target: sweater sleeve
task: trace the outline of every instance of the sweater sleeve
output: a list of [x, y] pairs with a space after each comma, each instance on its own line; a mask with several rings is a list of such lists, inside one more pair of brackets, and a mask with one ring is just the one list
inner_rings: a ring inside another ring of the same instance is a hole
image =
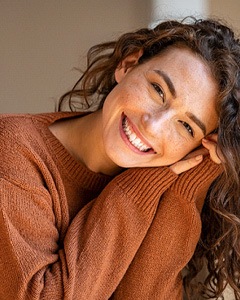
[[1, 251], [0, 260], [0, 299], [75, 299], [90, 300], [108, 299], [121, 281], [143, 240], [149, 228], [157, 208], [161, 196], [164, 192], [178, 177], [167, 168], [144, 168], [127, 170], [112, 180], [98, 197], [85, 206], [74, 218], [67, 231], [63, 241], [59, 240], [59, 221], [53, 213], [53, 203], [51, 198], [44, 189], [40, 189], [3, 176], [0, 179], [0, 189], [1, 193], [0, 204], [0, 247]]
[[148, 231], [140, 247], [121, 282], [111, 298], [115, 300], [147, 299], [176, 300], [182, 299], [182, 286], [181, 271], [192, 257], [201, 232], [201, 223], [199, 210], [203, 204], [204, 198], [211, 183], [221, 172], [221, 167], [213, 163], [209, 158], [205, 158], [201, 164], [194, 168], [180, 175], [177, 179], [164, 194]]

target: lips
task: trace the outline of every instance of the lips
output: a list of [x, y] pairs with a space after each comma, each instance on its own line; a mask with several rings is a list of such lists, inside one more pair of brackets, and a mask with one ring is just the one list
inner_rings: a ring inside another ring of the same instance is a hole
[[148, 145], [138, 136], [137, 135], [132, 126], [130, 125], [128, 120], [126, 116], [124, 115], [122, 119], [122, 127], [125, 134], [127, 138], [131, 145], [138, 149], [141, 152], [148, 152], [155, 153], [153, 149]]

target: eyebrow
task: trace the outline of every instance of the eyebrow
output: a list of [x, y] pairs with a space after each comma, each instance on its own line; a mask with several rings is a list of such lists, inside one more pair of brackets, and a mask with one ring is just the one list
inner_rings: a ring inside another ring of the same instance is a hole
[[174, 98], [176, 98], [176, 91], [173, 83], [170, 78], [165, 72], [161, 70], [156, 69], [153, 71], [163, 78], [168, 87], [169, 90]]
[[[176, 98], [176, 91], [173, 83], [170, 78], [165, 72], [161, 70], [156, 69], [153, 71], [163, 78], [167, 85], [169, 90], [174, 98]], [[195, 115], [189, 112], [187, 112], [186, 115], [200, 128], [203, 133], [204, 137], [206, 134], [206, 127], [204, 123]]]
[[205, 137], [206, 133], [206, 127], [204, 123], [193, 114], [189, 112], [187, 112], [186, 115], [199, 127], [202, 131]]

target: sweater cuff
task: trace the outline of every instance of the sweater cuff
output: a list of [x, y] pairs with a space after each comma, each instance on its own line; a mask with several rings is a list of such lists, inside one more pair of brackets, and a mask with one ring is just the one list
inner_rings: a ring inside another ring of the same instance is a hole
[[174, 189], [175, 193], [180, 195], [186, 199], [190, 202], [195, 200], [195, 195], [202, 193], [206, 193], [211, 184], [223, 171], [222, 165], [214, 163], [208, 155], [199, 165], [181, 174], [176, 182], [172, 185], [170, 189]]
[[145, 210], [148, 207], [155, 206], [156, 202], [158, 203], [160, 197], [179, 176], [173, 172], [167, 167], [161, 167], [157, 168], [153, 167], [151, 168], [132, 168], [125, 171], [119, 175], [115, 178], [116, 182], [121, 189], [132, 199], [137, 205]]

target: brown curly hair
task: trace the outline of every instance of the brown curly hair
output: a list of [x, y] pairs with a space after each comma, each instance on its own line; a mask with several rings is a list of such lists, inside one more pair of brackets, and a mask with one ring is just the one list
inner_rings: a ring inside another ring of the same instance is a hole
[[[239, 40], [235, 38], [233, 31], [221, 21], [212, 19], [198, 20], [188, 17], [181, 22], [172, 20], [163, 22], [152, 29], [145, 28], [122, 35], [118, 40], [93, 46], [89, 51], [87, 57], [87, 68], [75, 85], [72, 90], [63, 95], [59, 100], [58, 110], [62, 110], [66, 102], [72, 111], [81, 110], [86, 107], [97, 109], [102, 107], [105, 99], [109, 93], [117, 84], [114, 77], [114, 72], [124, 58], [141, 50], [143, 54], [138, 63], [142, 63], [158, 54], [169, 46], [183, 44], [197, 54], [207, 63], [218, 85], [219, 93], [218, 110], [219, 114], [218, 135], [218, 145], [224, 157], [223, 167], [224, 171], [210, 187], [202, 213], [202, 234], [193, 256], [188, 265], [188, 272], [184, 279], [184, 287], [189, 300], [194, 294], [194, 300], [200, 295], [206, 299], [222, 297], [222, 293], [228, 283], [234, 291], [236, 300], [240, 300], [240, 164], [240, 73], [240, 45]], [[196, 276], [203, 268], [207, 261], [208, 275], [203, 283], [199, 283], [194, 280]]]

